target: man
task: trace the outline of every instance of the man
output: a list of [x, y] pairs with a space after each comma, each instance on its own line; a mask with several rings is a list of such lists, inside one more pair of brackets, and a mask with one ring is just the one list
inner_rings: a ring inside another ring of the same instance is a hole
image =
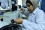
[[37, 0], [27, 0], [26, 3], [27, 8], [30, 13], [30, 14], [27, 20], [19, 18], [20, 19], [18, 19], [14, 21], [18, 24], [22, 24], [25, 28], [27, 30], [44, 30], [45, 29], [45, 25], [44, 16], [44, 12], [37, 7], [38, 5]]

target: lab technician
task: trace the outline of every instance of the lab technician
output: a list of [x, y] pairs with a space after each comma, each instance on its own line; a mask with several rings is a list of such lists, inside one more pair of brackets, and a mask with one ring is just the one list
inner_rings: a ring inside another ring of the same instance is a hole
[[45, 25], [44, 16], [44, 12], [38, 8], [38, 5], [37, 0], [27, 0], [26, 3], [27, 8], [30, 13], [29, 17], [27, 18], [29, 19], [21, 19], [21, 18], [14, 20], [17, 24], [22, 24], [26, 30], [45, 30]]

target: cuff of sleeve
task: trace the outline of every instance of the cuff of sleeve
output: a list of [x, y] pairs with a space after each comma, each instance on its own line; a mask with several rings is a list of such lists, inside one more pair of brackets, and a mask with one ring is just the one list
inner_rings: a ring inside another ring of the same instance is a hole
[[25, 18], [22, 23], [22, 24], [24, 27], [27, 21]]

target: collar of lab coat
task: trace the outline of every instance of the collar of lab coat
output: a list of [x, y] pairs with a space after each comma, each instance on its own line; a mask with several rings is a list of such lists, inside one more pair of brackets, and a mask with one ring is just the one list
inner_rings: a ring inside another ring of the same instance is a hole
[[37, 7], [33, 12], [34, 16], [36, 13], [39, 9], [38, 7]]

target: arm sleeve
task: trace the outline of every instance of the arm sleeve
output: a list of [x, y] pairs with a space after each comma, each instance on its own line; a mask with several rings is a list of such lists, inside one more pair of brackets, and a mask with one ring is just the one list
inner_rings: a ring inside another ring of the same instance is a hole
[[25, 28], [29, 30], [31, 29], [38, 30], [43, 30], [45, 26], [43, 25], [45, 24], [44, 17], [44, 13], [42, 12], [43, 13], [39, 13], [36, 18], [36, 23], [28, 21], [29, 20], [24, 20], [23, 23], [22, 23]]

